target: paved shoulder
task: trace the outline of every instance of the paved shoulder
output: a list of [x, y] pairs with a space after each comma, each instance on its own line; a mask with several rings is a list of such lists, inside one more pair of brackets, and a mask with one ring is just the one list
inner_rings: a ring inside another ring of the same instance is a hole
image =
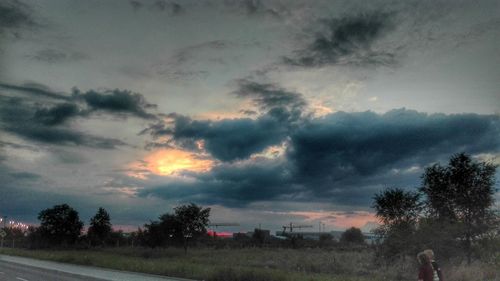
[[[195, 281], [192, 280], [168, 277], [163, 277], [163, 276], [113, 270], [87, 266], [75, 265], [68, 264], [20, 257], [0, 255], [0, 262], [2, 261], [10, 263], [43, 269], [61, 272], [103, 280], [116, 281]], [[88, 279], [93, 280], [95, 279]]]
[[28, 266], [20, 264], [2, 261], [0, 261], [0, 281], [58, 281], [106, 281], [103, 279], [99, 279], [52, 270], [45, 269], [41, 268]]

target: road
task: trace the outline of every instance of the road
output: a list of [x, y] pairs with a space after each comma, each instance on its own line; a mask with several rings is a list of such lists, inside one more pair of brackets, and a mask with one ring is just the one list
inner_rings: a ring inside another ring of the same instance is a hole
[[145, 274], [121, 271], [111, 270], [101, 268], [75, 265], [17, 257], [0, 255], [0, 281], [195, 281], [193, 280], [181, 279]]
[[0, 261], [0, 281], [50, 281], [54, 280], [75, 281], [103, 281], [103, 279], [97, 279], [89, 277], [80, 276], [58, 271], [50, 270], [22, 265], [17, 264], [13, 263]]

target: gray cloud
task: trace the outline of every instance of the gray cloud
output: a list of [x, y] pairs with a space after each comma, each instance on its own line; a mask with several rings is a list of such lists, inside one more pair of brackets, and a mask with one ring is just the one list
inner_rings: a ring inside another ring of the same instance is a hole
[[247, 14], [252, 16], [261, 14], [268, 15], [275, 17], [281, 17], [283, 13], [285, 13], [288, 11], [283, 7], [279, 7], [282, 9], [279, 9], [272, 7], [267, 6], [266, 4], [259, 0], [243, 0], [245, 1], [240, 1], [241, 5], [245, 10]]
[[[115, 139], [96, 136], [77, 131], [68, 127], [54, 126], [63, 123], [73, 112], [59, 109], [55, 110], [46, 110], [37, 108], [36, 105], [29, 104], [20, 98], [4, 97], [0, 95], [0, 123], [1, 129], [31, 141], [57, 145], [73, 145], [107, 149], [111, 149], [126, 144], [122, 141]], [[36, 116], [37, 112], [43, 116], [42, 120], [37, 120]]]
[[315, 35], [313, 42], [303, 49], [296, 51], [293, 57], [284, 57], [284, 62], [290, 65], [308, 67], [318, 67], [335, 64], [374, 65], [386, 65], [393, 64], [395, 60], [394, 54], [386, 51], [376, 50], [372, 48], [375, 42], [384, 36], [392, 27], [391, 14], [377, 12], [379, 13], [360, 14], [353, 16], [348, 16], [338, 19], [332, 19], [325, 22], [326, 30]]
[[224, 1], [223, 4], [226, 8], [233, 12], [246, 15], [249, 17], [266, 17], [274, 19], [280, 19], [285, 17], [289, 15], [290, 13], [288, 6], [275, 1], [246, 0], [230, 0], [228, 1]]
[[34, 60], [51, 64], [78, 61], [86, 59], [88, 56], [82, 53], [78, 52], [69, 52], [61, 50], [55, 49], [44, 49], [36, 52], [34, 55], [27, 56]]
[[260, 163], [249, 163], [242, 165], [223, 164], [223, 165], [215, 168], [209, 173], [196, 175], [196, 182], [190, 182], [174, 181], [168, 184], [161, 186], [156, 186], [141, 190], [138, 196], [155, 196], [166, 199], [180, 199], [184, 201], [194, 201], [206, 204], [220, 204], [233, 207], [243, 207], [250, 202], [268, 200], [274, 200], [294, 192], [293, 187], [289, 185], [290, 181], [290, 176], [281, 164], [270, 161], [264, 161]]
[[269, 146], [279, 144], [285, 139], [289, 132], [301, 119], [302, 110], [306, 103], [301, 94], [291, 92], [272, 84], [262, 84], [245, 80], [238, 80], [239, 89], [233, 93], [238, 97], [252, 100], [263, 113], [255, 119], [248, 118], [232, 119], [225, 119], [216, 121], [208, 120], [194, 120], [188, 117], [177, 114], [167, 116], [172, 119], [171, 123], [160, 121], [142, 132], [149, 134], [155, 138], [168, 135], [171, 139], [163, 143], [151, 142], [148, 147], [169, 146], [179, 146], [189, 149], [197, 149], [196, 141], [203, 141], [206, 149], [216, 158], [223, 161], [230, 161], [247, 158], [253, 154], [261, 151]]
[[8, 30], [12, 30], [13, 31], [17, 29], [34, 26], [35, 24], [34, 20], [32, 19], [30, 7], [18, 1], [14, 0], [8, 0], [0, 2], [0, 34]]
[[151, 66], [157, 74], [161, 75], [173, 80], [188, 80], [194, 78], [199, 78], [204, 79], [208, 77], [210, 69], [205, 66], [200, 66], [199, 63], [201, 62], [213, 64], [224, 64], [224, 54], [222, 51], [238, 45], [229, 41], [221, 40], [213, 40], [212, 41], [204, 42], [184, 47], [177, 50], [165, 61], [164, 60]]
[[56, 125], [61, 124], [72, 118], [76, 117], [81, 115], [81, 111], [77, 105], [72, 103], [61, 103], [49, 108], [44, 108], [46, 107], [36, 109], [34, 116], [35, 120], [46, 125]]
[[279, 144], [287, 134], [287, 130], [281, 120], [271, 115], [264, 115], [254, 120], [249, 118], [235, 119], [226, 119], [218, 121], [202, 120], [194, 120], [188, 117], [180, 115], [173, 114], [169, 116], [174, 120], [171, 124], [160, 123], [152, 125], [142, 133], [148, 133], [154, 137], [165, 136], [171, 137], [171, 139], [165, 143], [157, 143], [153, 142], [148, 145], [151, 147], [164, 145], [167, 146], [180, 146], [189, 149], [197, 150], [196, 141], [204, 141], [205, 148], [216, 158], [223, 161], [230, 161], [248, 158], [251, 154], [259, 152], [271, 145]]
[[[309, 119], [296, 129], [282, 132], [287, 135], [289, 145], [284, 158], [251, 161], [244, 164], [235, 165], [225, 163], [206, 173], [192, 174], [196, 181], [184, 182], [175, 181], [166, 184], [149, 187], [140, 192], [140, 196], [156, 196], [164, 198], [198, 201], [204, 203], [240, 206], [260, 200], [327, 201], [345, 205], [362, 206], [369, 204], [373, 194], [386, 185], [412, 187], [418, 185], [422, 168], [437, 161], [445, 161], [451, 154], [463, 151], [473, 154], [488, 153], [498, 153], [500, 149], [500, 117], [493, 115], [461, 114], [452, 115], [419, 113], [411, 110], [400, 109], [381, 114], [370, 112], [350, 113], [340, 112], [320, 118]], [[228, 136], [240, 134], [239, 122], [233, 121], [229, 127], [225, 123], [217, 124], [195, 123], [189, 119], [184, 119], [185, 124], [177, 128], [179, 136], [203, 138], [209, 135]], [[250, 152], [264, 148], [255, 149], [255, 143], [220, 141], [206, 138], [212, 144], [206, 150], [216, 158], [225, 159], [226, 154], [219, 149], [230, 147], [245, 152], [234, 155], [247, 156]], [[226, 130], [222, 132], [214, 129], [222, 125]], [[258, 142], [263, 146], [273, 143]], [[265, 133], [271, 139], [275, 136]]]
[[329, 115], [324, 118], [312, 120], [291, 135], [291, 146], [288, 152], [288, 159], [294, 163], [296, 176], [306, 181], [322, 181], [326, 184], [333, 185], [337, 182], [376, 175], [394, 168], [399, 168], [410, 165], [423, 165], [441, 158], [445, 158], [454, 153], [461, 151], [472, 153], [494, 152], [499, 150], [500, 128], [500, 117], [493, 115], [461, 114], [452, 115], [419, 113], [411, 110], [399, 109], [390, 111], [384, 114], [377, 114], [372, 112], [350, 113], [341, 112]]
[[152, 108], [156, 108], [156, 105], [147, 102], [143, 95], [126, 90], [115, 89], [99, 92], [92, 90], [86, 92], [82, 92], [77, 89], [73, 89], [73, 98], [77, 100], [84, 100], [90, 111], [104, 111], [114, 113], [131, 114], [141, 118], [152, 119], [156, 118], [155, 114], [148, 113], [147, 110]]
[[172, 15], [178, 15], [183, 13], [184, 11], [184, 9], [179, 3], [168, 1], [159, 0], [154, 3], [153, 6], [154, 7], [161, 11], [166, 11], [170, 13]]
[[11, 90], [16, 91], [27, 94], [32, 95], [54, 99], [66, 100], [70, 100], [71, 97], [61, 93], [54, 92], [44, 85], [39, 84], [35, 83], [25, 83], [21, 85], [17, 85], [5, 83], [0, 83], [0, 88], [7, 90]]
[[[53, 118], [57, 124], [57, 120], [62, 122], [69, 118], [77, 116], [86, 116], [93, 112], [97, 112], [101, 111], [114, 114], [128, 114], [139, 118], [152, 119], [156, 118], [155, 114], [148, 112], [148, 110], [158, 107], [154, 104], [148, 103], [143, 95], [126, 90], [117, 89], [100, 91], [90, 90], [86, 92], [82, 92], [76, 88], [74, 88], [71, 95], [56, 92], [52, 90], [47, 86], [35, 83], [25, 83], [21, 85], [17, 85], [5, 83], [0, 83], [0, 88], [7, 90], [20, 92], [24, 94], [57, 100], [64, 100], [68, 102], [51, 107], [38, 109], [37, 117], [48, 120]], [[81, 104], [83, 102], [85, 106]]]
[[139, 1], [131, 0], [133, 1], [129, 1], [129, 3], [132, 7], [133, 9], [137, 11], [138, 10], [140, 9], [145, 5]]
[[251, 81], [245, 79], [237, 80], [239, 86], [237, 91], [233, 92], [240, 98], [249, 98], [261, 109], [266, 110], [283, 107], [292, 110], [302, 110], [307, 104], [302, 95], [298, 93], [289, 91], [283, 88], [281, 88], [273, 84], [264, 84]]
[[[148, 110], [157, 106], [147, 102], [141, 94], [125, 90], [105, 90], [101, 92], [91, 90], [86, 92], [82, 92], [75, 88], [71, 96], [61, 93], [57, 93], [42, 85], [32, 83], [19, 86], [0, 82], [0, 87], [7, 91], [16, 91], [27, 95], [27, 97], [13, 97], [0, 95], [1, 104], [0, 109], [0, 125], [3, 130], [28, 140], [56, 145], [74, 145], [108, 149], [127, 144], [117, 139], [95, 136], [72, 129], [68, 122], [78, 117], [86, 118], [95, 113], [102, 112], [126, 117], [131, 116], [147, 119], [155, 119], [156, 115], [148, 112]], [[31, 97], [46, 98], [41, 101], [33, 102]], [[62, 99], [64, 102], [56, 103]]]

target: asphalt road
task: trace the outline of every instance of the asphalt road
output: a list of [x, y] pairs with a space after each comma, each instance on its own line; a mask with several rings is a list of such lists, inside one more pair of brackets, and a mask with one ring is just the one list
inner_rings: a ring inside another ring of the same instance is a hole
[[63, 272], [34, 267], [18, 264], [8, 262], [0, 261], [0, 281], [66, 281], [102, 281], [105, 279], [98, 279], [90, 277], [81, 276]]
[[0, 255], [0, 281], [196, 281], [194, 280], [180, 279], [155, 275], [113, 270], [95, 267], [76, 265], [18, 257], [4, 255]]

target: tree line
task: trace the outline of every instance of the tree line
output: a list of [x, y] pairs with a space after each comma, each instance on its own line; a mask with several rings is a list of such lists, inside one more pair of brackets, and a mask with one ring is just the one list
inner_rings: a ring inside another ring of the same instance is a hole
[[113, 231], [110, 215], [104, 208], [100, 207], [90, 221], [86, 235], [81, 235], [84, 224], [80, 219], [78, 212], [67, 204], [56, 205], [50, 208], [41, 211], [38, 216], [40, 223], [39, 227], [29, 227], [27, 234], [27, 240], [30, 247], [35, 248], [58, 247], [93, 246], [108, 246], [112, 244], [119, 245], [120, 241], [127, 241], [133, 246], [134, 244], [153, 247], [166, 246], [182, 246], [187, 252], [189, 242], [195, 241], [201, 236], [207, 233], [206, 228], [209, 222], [210, 208], [204, 208], [192, 203], [174, 208], [173, 214], [167, 213], [160, 216], [158, 221], [152, 221], [144, 225], [144, 229], [140, 228], [127, 237], [120, 231]]
[[423, 249], [432, 248], [443, 258], [464, 257], [470, 265], [473, 256], [479, 257], [500, 251], [499, 231], [499, 217], [495, 212], [495, 179], [496, 165], [490, 163], [474, 161], [469, 155], [461, 153], [452, 156], [446, 166], [435, 164], [426, 168], [422, 176], [421, 186], [416, 190], [407, 190], [400, 188], [388, 188], [379, 193], [375, 194], [373, 206], [382, 224], [376, 231], [383, 241], [379, 248], [378, 254], [388, 260], [415, 254]]

